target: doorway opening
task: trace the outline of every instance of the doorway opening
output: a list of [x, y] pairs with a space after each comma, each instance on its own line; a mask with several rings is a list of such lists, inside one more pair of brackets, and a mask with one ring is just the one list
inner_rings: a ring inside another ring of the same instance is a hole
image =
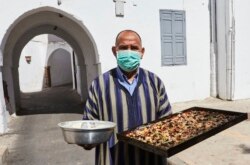
[[82, 113], [82, 103], [79, 95], [76, 91], [76, 86], [74, 80], [76, 80], [75, 68], [75, 64], [73, 56], [74, 55], [73, 50], [68, 43], [59, 37], [49, 34], [43, 34], [34, 37], [26, 44], [21, 53], [19, 64], [19, 81], [20, 91], [21, 109], [19, 115], [37, 114], [52, 113]]

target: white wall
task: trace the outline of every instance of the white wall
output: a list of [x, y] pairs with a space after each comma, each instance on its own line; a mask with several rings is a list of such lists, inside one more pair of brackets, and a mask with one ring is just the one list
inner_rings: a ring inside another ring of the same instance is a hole
[[250, 48], [249, 43], [250, 33], [249, 28], [250, 30], [250, 24], [248, 20], [248, 16], [250, 15], [250, 1], [248, 0], [240, 0], [236, 1], [235, 2], [235, 25], [236, 29], [235, 42], [235, 92], [234, 99], [241, 99], [250, 98], [250, 64], [249, 66], [250, 58]]
[[[169, 0], [163, 1], [159, 0], [153, 1], [126, 1], [124, 10], [125, 14], [124, 18], [115, 17], [115, 7], [112, 1], [98, 2], [98, 6], [106, 6], [100, 10], [77, 10], [78, 8], [74, 8], [70, 9], [83, 17], [84, 24], [88, 27], [96, 42], [100, 55], [100, 59], [102, 66], [102, 71], [104, 72], [116, 66], [116, 61], [111, 51], [111, 47], [114, 43], [116, 35], [120, 30], [127, 29], [134, 29], [141, 35], [146, 52], [141, 66], [158, 74], [165, 83], [169, 96], [171, 102], [176, 102], [200, 99], [203, 99], [210, 96], [210, 81], [209, 76], [210, 72], [209, 51], [209, 20], [208, 1], [206, 0], [201, 1], [191, 0]], [[159, 9], [165, 9], [184, 10], [186, 11], [187, 55], [187, 65], [183, 66], [163, 67], [161, 65], [160, 26]], [[95, 8], [97, 7], [94, 2], [87, 1], [84, 6], [89, 9]], [[88, 15], [91, 17], [86, 17]]]
[[[40, 91], [43, 89], [44, 77], [45, 66], [50, 66], [51, 76], [51, 86], [55, 86], [73, 83], [72, 82], [72, 75], [71, 56], [70, 52], [72, 52], [72, 48], [64, 41], [62, 39], [52, 35], [43, 34], [35, 37], [29, 42], [27, 43], [22, 52], [19, 62], [19, 76], [20, 90], [23, 92], [31, 92]], [[31, 56], [31, 62], [29, 63], [26, 62], [25, 56]]]
[[[28, 42], [22, 51], [21, 56], [19, 62], [19, 76], [20, 90], [23, 92], [30, 92], [41, 91], [43, 86], [43, 79], [45, 63], [46, 59], [47, 49], [47, 35], [40, 35], [30, 40], [32, 41]], [[26, 61], [25, 56], [31, 56], [31, 61], [29, 65]]]
[[[156, 73], [165, 83], [169, 96], [171, 102], [176, 102], [200, 99], [203, 99], [209, 96], [210, 85], [209, 76], [210, 69], [209, 56], [209, 21], [208, 0], [164, 0], [147, 1], [139, 0], [126, 0], [124, 7], [125, 14], [124, 17], [115, 17], [115, 4], [113, 0], [105, 1], [96, 0], [74, 1], [62, 0], [62, 4], [58, 6], [56, 1], [44, 0], [35, 1], [27, 0], [25, 3], [13, 0], [9, 0], [0, 6], [0, 14], [8, 16], [1, 19], [0, 36], [0, 42], [8, 27], [22, 14], [32, 9], [44, 6], [51, 6], [62, 10], [72, 15], [81, 21], [87, 27], [95, 42], [100, 56], [100, 60], [102, 68], [102, 73], [116, 66], [116, 61], [111, 51], [111, 47], [114, 43], [115, 38], [118, 32], [124, 29], [132, 29], [138, 31], [142, 38], [143, 44], [146, 49], [145, 55], [141, 66]], [[159, 9], [186, 10], [187, 58], [187, 65], [183, 66], [161, 67], [160, 26]]]
[[[7, 121], [9, 117], [8, 113], [6, 109], [6, 106], [4, 96], [3, 86], [0, 86], [0, 134], [4, 133], [6, 131], [7, 127]], [[0, 74], [0, 80], [2, 83], [3, 79], [2, 78], [2, 74]], [[0, 73], [2, 72], [2, 68], [0, 66]], [[2, 54], [1, 49], [0, 51], [0, 57]], [[0, 61], [1, 60], [3, 59], [0, 59]], [[0, 62], [1, 64], [1, 61]]]

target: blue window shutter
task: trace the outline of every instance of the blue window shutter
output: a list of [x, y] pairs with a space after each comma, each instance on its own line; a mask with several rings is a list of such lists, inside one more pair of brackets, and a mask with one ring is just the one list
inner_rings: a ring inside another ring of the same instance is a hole
[[163, 66], [167, 65], [171, 65], [174, 63], [173, 54], [174, 49], [173, 48], [173, 26], [172, 13], [171, 11], [161, 10], [160, 12], [161, 30], [161, 42], [162, 60], [162, 64]]
[[179, 65], [186, 64], [186, 52], [185, 31], [186, 31], [185, 26], [185, 12], [183, 11], [176, 11], [174, 12], [173, 13], [174, 36], [174, 40], [175, 50], [173, 56], [174, 54], [174, 63], [175, 65]]
[[182, 65], [186, 64], [186, 41], [185, 37], [186, 33], [185, 24], [185, 12], [183, 11], [164, 10], [160, 10], [160, 14], [161, 34], [161, 39], [162, 59], [162, 66], [171, 65]]

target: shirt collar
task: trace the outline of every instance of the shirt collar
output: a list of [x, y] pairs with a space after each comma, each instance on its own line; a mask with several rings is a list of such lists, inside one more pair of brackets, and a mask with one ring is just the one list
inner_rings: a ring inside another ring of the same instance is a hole
[[[117, 69], [116, 68], [118, 75], [118, 79], [122, 82], [126, 82], [130, 84], [128, 81], [127, 77], [126, 76], [121, 70], [118, 66]], [[139, 68], [137, 68], [137, 71], [135, 77], [136, 81], [138, 78], [139, 72]]]

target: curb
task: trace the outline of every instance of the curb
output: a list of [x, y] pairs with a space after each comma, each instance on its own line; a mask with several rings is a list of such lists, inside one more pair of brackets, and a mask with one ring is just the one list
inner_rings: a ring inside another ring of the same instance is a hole
[[7, 146], [0, 146], [0, 165], [7, 165], [7, 162], [6, 162], [8, 154], [9, 154]]

